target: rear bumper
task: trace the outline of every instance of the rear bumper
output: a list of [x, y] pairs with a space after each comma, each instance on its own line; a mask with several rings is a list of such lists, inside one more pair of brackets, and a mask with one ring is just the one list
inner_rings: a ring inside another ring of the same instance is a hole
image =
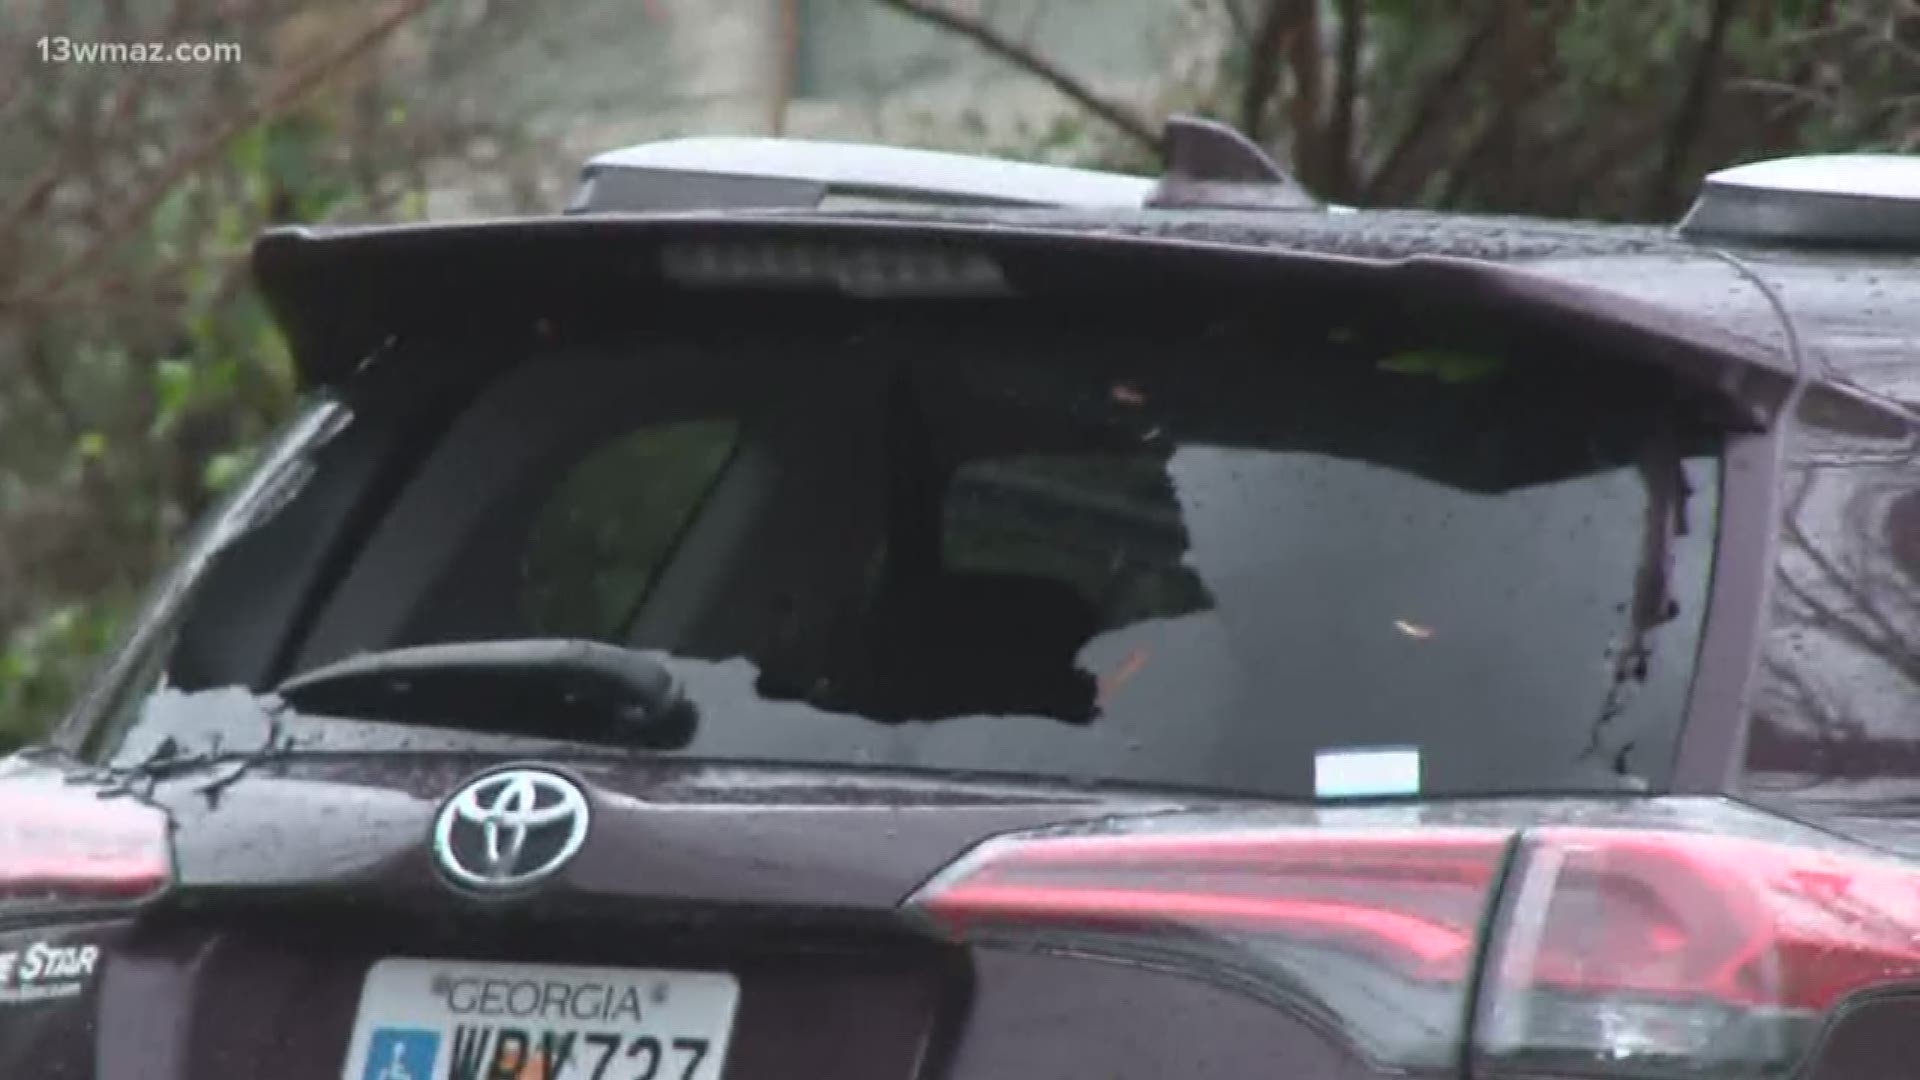
[[1354, 1055], [1353, 1049], [1300, 1020], [1236, 992], [1185, 975], [1062, 957], [980, 950], [975, 953], [976, 1002], [943, 1062], [932, 1060], [921, 1076], [946, 1080], [1140, 1080], [1237, 1080], [1265, 1076], [1321, 1080], [1377, 1080], [1386, 1075]]
[[[1264, 1075], [1309, 1076], [1315, 1080], [1375, 1080], [1382, 1075], [1340, 1041], [1267, 1005], [1189, 975], [1072, 958], [986, 949], [918, 955], [822, 951], [807, 957], [678, 961], [653, 948], [610, 958], [605, 962], [721, 967], [740, 975], [743, 992], [726, 1074], [728, 1080], [758, 1080], [805, 1075], [860, 1080], [1144, 1080], [1235, 1080]], [[279, 932], [112, 926], [69, 931], [65, 937], [113, 945], [84, 994], [28, 1012], [0, 1012], [0, 1076], [62, 1080], [183, 1080], [211, 1076], [260, 1076], [283, 1080], [339, 1080], [364, 972], [386, 950], [366, 951], [294, 916], [280, 921]], [[522, 941], [540, 960], [590, 958], [592, 942], [555, 935]], [[447, 953], [424, 940], [414, 954]]]

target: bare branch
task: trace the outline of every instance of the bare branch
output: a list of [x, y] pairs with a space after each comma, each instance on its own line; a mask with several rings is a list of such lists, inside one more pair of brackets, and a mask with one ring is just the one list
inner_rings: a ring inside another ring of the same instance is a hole
[[1833, 106], [1832, 95], [1817, 89], [1781, 81], [1758, 78], [1742, 78], [1729, 82], [1728, 88], [1736, 91], [1773, 96], [1812, 108], [1824, 108]]
[[[1830, 554], [1815, 545], [1796, 519], [1790, 519], [1784, 527], [1788, 540], [1806, 556], [1830, 585], [1844, 597], [1851, 609], [1865, 619], [1873, 634], [1884, 643], [1875, 652], [1905, 651], [1907, 646], [1906, 636], [1875, 602], [1869, 590], [1839, 566]], [[1920, 673], [1920, 664], [1912, 669]]]
[[1803, 508], [1812, 497], [1812, 477], [1802, 477], [1786, 502], [1786, 542], [1809, 559], [1820, 576], [1866, 619], [1866, 626], [1816, 595], [1811, 587], [1781, 568], [1776, 578], [1782, 598], [1797, 607], [1799, 617], [1833, 632], [1914, 682], [1920, 682], [1920, 662], [1910, 655], [1898, 627], [1890, 624], [1884, 614], [1862, 595], [1862, 591], [1828, 554], [1817, 547], [1799, 522]]
[[1502, 5], [1494, 2], [1471, 31], [1456, 54], [1419, 96], [1420, 106], [1363, 189], [1364, 201], [1374, 202], [1400, 186], [1402, 173], [1415, 150], [1429, 137], [1437, 122], [1466, 84], [1468, 75], [1485, 54], [1501, 23]]
[[778, 70], [775, 80], [774, 96], [769, 105], [769, 133], [775, 137], [784, 135], [798, 76], [800, 34], [799, 29], [799, 0], [777, 0], [779, 11]]
[[[1795, 96], [1768, 118], [1764, 137], [1767, 146], [1780, 148], [1796, 145], [1799, 125], [1804, 117], [1822, 107]], [[1816, 0], [1804, 23], [1806, 32], [1817, 33], [1826, 28], [1844, 24], [1847, 20], [1844, 12], [1838, 11], [1838, 0]], [[1811, 88], [1817, 69], [1813, 56], [1803, 56], [1786, 80], [1790, 86]], [[1763, 12], [1775, 5], [1762, 5]]]
[[1289, 61], [1294, 77], [1294, 90], [1289, 103], [1289, 118], [1296, 170], [1311, 183], [1318, 187], [1324, 174], [1323, 75], [1319, 6], [1317, 0], [1305, 0], [1301, 5], [1302, 16], [1289, 33]]
[[1828, 703], [1828, 695], [1815, 688], [1807, 677], [1798, 667], [1783, 662], [1774, 657], [1767, 657], [1762, 663], [1766, 672], [1785, 686], [1804, 713], [1814, 721], [1817, 732], [1824, 737], [1827, 732], [1842, 730], [1848, 725]]
[[1818, 597], [1809, 586], [1782, 571], [1776, 579], [1784, 597], [1799, 607], [1801, 615], [1808, 621], [1833, 632], [1864, 652], [1877, 658], [1910, 681], [1920, 684], [1920, 662], [1903, 650], [1898, 639], [1889, 640]]
[[49, 355], [44, 335], [30, 331], [21, 351], [27, 374], [35, 389], [50, 407], [69, 443], [76, 441], [82, 436], [87, 426], [78, 409], [69, 398]]
[[1251, 33], [1252, 28], [1247, 17], [1238, 0], [1220, 0], [1221, 5], [1234, 32], [1237, 40], [1247, 40]]
[[0, 69], [0, 110], [4, 110], [10, 103], [27, 80], [21, 75], [32, 61], [27, 44], [43, 36], [55, 25], [55, 8], [62, 5], [60, 0], [42, 0], [39, 15], [31, 28], [16, 36], [0, 40], [14, 48], [13, 62], [4, 69]]
[[1359, 88], [1360, 67], [1365, 31], [1364, 21], [1366, 8], [1364, 0], [1339, 0], [1340, 26], [1334, 96], [1324, 146], [1326, 197], [1343, 200], [1351, 197], [1356, 171], [1353, 154], [1355, 118]]
[[427, 6], [430, 0], [401, 0], [387, 12], [259, 98], [214, 123], [206, 134], [167, 161], [141, 192], [126, 203], [126, 209], [106, 223], [87, 247], [16, 298], [0, 299], [0, 311], [33, 304], [59, 293], [74, 279], [87, 272], [144, 223], [158, 204], [180, 181], [219, 155], [231, 142], [258, 123], [286, 112], [333, 76], [353, 64]]
[[1464, 152], [1449, 171], [1445, 184], [1436, 204], [1443, 209], [1456, 209], [1461, 198], [1482, 167], [1490, 159], [1502, 133], [1503, 118], [1500, 111], [1496, 110], [1485, 118]]
[[1871, 589], [1861, 583], [1828, 552], [1816, 543], [1801, 521], [1805, 508], [1811, 499], [1816, 477], [1810, 474], [1800, 479], [1783, 515], [1783, 538], [1809, 560], [1830, 586], [1839, 592], [1852, 608], [1867, 620], [1871, 633], [1884, 641], [1882, 648], [1871, 650], [1879, 654], [1891, 649], [1906, 652], [1906, 637], [1876, 602]]
[[1520, 118], [1532, 101], [1539, 78], [1547, 68], [1541, 54], [1553, 48], [1551, 35], [1537, 33], [1529, 12], [1530, 0], [1504, 0], [1499, 38], [1501, 58], [1493, 80], [1496, 91], [1495, 115], [1489, 133], [1488, 157], [1496, 161], [1495, 190], [1507, 190], [1513, 187], [1519, 171], [1518, 138]]
[[1530, 20], [1524, 0], [1499, 0], [1499, 59], [1494, 72], [1495, 98], [1492, 108], [1450, 170], [1438, 205], [1451, 209], [1478, 180], [1486, 189], [1512, 195], [1517, 188], [1520, 172], [1516, 158], [1517, 134], [1521, 119], [1551, 66], [1552, 34], [1541, 32]]
[[[120, 91], [109, 105], [99, 129], [89, 136], [76, 133], [65, 140], [23, 189], [21, 194], [0, 213], [0, 247], [6, 246], [8, 236], [26, 219], [38, 213], [46, 199], [68, 174], [76, 158], [92, 145], [111, 141], [145, 95], [147, 87], [160, 64], [136, 65], [133, 75], [123, 83]], [[184, 0], [173, 0], [158, 37], [164, 40], [176, 38], [185, 21], [188, 6]]]
[[1279, 85], [1281, 71], [1280, 58], [1291, 34], [1297, 30], [1303, 14], [1310, 6], [1298, 0], [1268, 0], [1249, 42], [1248, 73], [1242, 91], [1239, 126], [1242, 133], [1257, 141], [1263, 137], [1267, 107]]
[[1673, 118], [1659, 165], [1643, 199], [1643, 215], [1651, 219], [1667, 208], [1690, 152], [1702, 133], [1716, 83], [1730, 25], [1740, 0], [1714, 0], [1705, 34], [1698, 49], [1685, 91]]
[[1161, 139], [1149, 123], [1122, 105], [1106, 100], [1084, 83], [1034, 51], [1004, 35], [985, 23], [925, 0], [875, 0], [880, 4], [928, 24], [966, 38], [988, 52], [1041, 80], [1140, 144], [1158, 153], [1161, 149]]

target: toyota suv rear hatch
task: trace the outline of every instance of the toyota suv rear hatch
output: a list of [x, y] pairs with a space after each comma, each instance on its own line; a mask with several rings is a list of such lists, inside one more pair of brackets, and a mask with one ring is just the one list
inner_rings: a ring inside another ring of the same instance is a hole
[[[1744, 393], [1684, 338], [1635, 353], [1620, 326], [1435, 285], [1403, 274], [1382, 287], [1341, 259], [1231, 290], [1220, 272], [1119, 290], [1022, 288], [922, 261], [874, 288], [871, 249], [822, 272], [776, 248], [745, 268], [711, 252], [663, 260], [679, 287], [580, 290], [579, 267], [542, 286], [504, 261], [408, 288], [437, 291], [362, 364], [307, 357], [326, 395], [189, 555], [89, 704], [93, 782], [134, 791], [90, 860], [0, 862], [0, 894], [95, 913], [59, 933], [112, 954], [67, 1005], [98, 1025], [99, 1076], [356, 1076], [426, 1062], [435, 1077], [615, 1077], [1242, 1075], [1286, 1060], [1298, 1075], [1555, 1075], [1693, 1055], [1713, 1077], [1799, 1061], [1807, 1014], [1776, 1031], [1772, 985], [1728, 988], [1694, 971], [1741, 942], [1705, 941], [1717, 901], [1661, 869], [1687, 863], [1690, 840], [1594, 841], [1582, 828], [1611, 821], [1774, 840], [1780, 828], [1711, 803], [1631, 810], [1670, 785], [1709, 605], [1728, 438], [1763, 427], [1774, 395]], [[517, 764], [579, 792], [592, 830], [538, 886], [493, 898], [463, 887], [435, 814], [463, 791], [475, 813], [550, 806]], [[1565, 908], [1535, 910], [1530, 953], [1489, 947], [1527, 881], [1533, 901], [1592, 902], [1626, 969], [1584, 968]], [[0, 1013], [0, 1044], [65, 1054], [50, 1010]], [[315, 302], [303, 340], [352, 339], [351, 314]], [[1767, 1039], [1717, 1045], [1701, 1016], [1766, 1026]], [[1670, 972], [1631, 949], [1679, 936]], [[1213, 256], [1170, 248], [1158, 266], [1199, 268]], [[151, 840], [150, 806], [173, 818], [172, 842]], [[1538, 848], [1588, 876], [1547, 875]], [[51, 817], [36, 844], [71, 843]], [[1111, 260], [1075, 280], [1112, 282]]]

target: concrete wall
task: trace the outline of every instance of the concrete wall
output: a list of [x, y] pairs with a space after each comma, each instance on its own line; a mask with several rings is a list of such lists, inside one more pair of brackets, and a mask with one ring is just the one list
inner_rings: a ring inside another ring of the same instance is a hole
[[[1032, 143], [1069, 108], [1058, 93], [963, 41], [866, 0], [571, 0], [550, 5], [556, 16], [539, 31], [543, 41], [504, 71], [500, 92], [530, 108], [536, 127], [578, 154], [674, 134], [768, 134], [778, 126], [799, 137], [871, 139], [919, 145], [980, 148]], [[944, 0], [956, 8], [982, 13], [995, 25], [1116, 98], [1146, 105], [1163, 89], [1178, 54], [1197, 45], [1197, 21], [1189, 4], [1172, 0]], [[785, 8], [792, 3], [791, 34]]]
[[[602, 150], [660, 138], [696, 134], [772, 134], [955, 149], [1078, 163], [1125, 144], [1043, 82], [989, 55], [974, 44], [867, 0], [550, 0], [504, 50], [466, 73], [460, 93], [493, 114], [517, 117], [540, 146], [534, 183], [543, 209], [565, 204], [579, 162]], [[1111, 98], [1151, 115], [1161, 113], [1191, 59], [1211, 55], [1224, 28], [1217, 0], [942, 0], [955, 9], [973, 12]], [[427, 216], [444, 219], [510, 210], [501, 185], [452, 174], [434, 178]]]

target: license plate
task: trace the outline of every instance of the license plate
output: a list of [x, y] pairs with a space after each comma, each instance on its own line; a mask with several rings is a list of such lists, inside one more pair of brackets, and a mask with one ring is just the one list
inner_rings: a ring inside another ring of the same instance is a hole
[[721, 1074], [738, 999], [738, 982], [727, 973], [391, 959], [375, 963], [365, 980], [342, 1080], [716, 1080]]

